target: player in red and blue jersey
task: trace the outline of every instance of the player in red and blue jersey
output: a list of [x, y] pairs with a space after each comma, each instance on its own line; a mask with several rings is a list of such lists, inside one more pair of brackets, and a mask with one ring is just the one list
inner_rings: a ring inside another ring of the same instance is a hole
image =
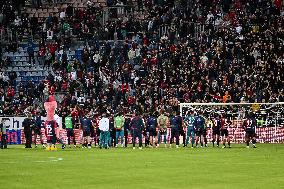
[[155, 115], [154, 116], [154, 112], [147, 120], [147, 126], [149, 131], [150, 143], [153, 146], [151, 147], [155, 147], [157, 146], [155, 142], [157, 142], [157, 119]]
[[45, 146], [43, 140], [41, 131], [42, 123], [41, 114], [40, 116], [39, 112], [37, 112], [35, 117], [34, 118], [34, 125], [32, 129], [34, 132], [34, 140], [35, 148], [37, 148], [37, 142], [36, 144], [37, 140], [36, 141], [38, 135], [40, 138], [41, 143], [43, 148], [45, 148]]
[[223, 143], [223, 147], [221, 148], [226, 148], [226, 140], [228, 144], [228, 147], [231, 148], [230, 143], [230, 139], [228, 129], [229, 125], [230, 127], [231, 122], [226, 118], [224, 117], [226, 116], [222, 116], [220, 122], [221, 120], [221, 135]]
[[179, 120], [179, 134], [182, 138], [183, 143], [183, 147], [186, 147], [186, 138], [185, 125], [183, 121], [183, 119], [180, 115], [180, 113], [181, 112], [177, 111], [177, 115]]
[[199, 110], [198, 114], [195, 119], [193, 124], [196, 132], [196, 147], [198, 146], [198, 142], [200, 139], [201, 147], [203, 147], [204, 139], [203, 132], [204, 134], [205, 125], [205, 121], [204, 117], [201, 116], [202, 112], [200, 111]]
[[220, 137], [221, 121], [221, 117], [216, 114], [214, 117], [213, 121], [212, 134], [212, 139], [213, 137], [212, 142], [214, 148], [215, 142], [216, 141], [217, 143], [217, 147], [219, 147]]
[[132, 137], [133, 137], [132, 141], [133, 145], [133, 149], [135, 149], [135, 143], [137, 137], [139, 140], [139, 149], [142, 149], [142, 131], [144, 127], [144, 123], [142, 117], [141, 119], [140, 114], [139, 112], [135, 112], [135, 116], [132, 120], [131, 119], [130, 126], [132, 130]]
[[175, 137], [176, 141], [176, 148], [179, 148], [179, 137], [180, 133], [179, 128], [180, 130], [180, 125], [182, 124], [182, 120], [181, 117], [174, 112], [170, 117], [170, 121], [171, 133], [170, 143], [170, 147], [174, 140]]
[[91, 142], [90, 144], [91, 134], [91, 130], [93, 126], [92, 119], [91, 120], [89, 113], [86, 117], [86, 115], [80, 119], [81, 129], [82, 127], [83, 133], [83, 138], [82, 147], [85, 148], [91, 148]]
[[246, 141], [246, 145], [248, 145], [245, 147], [249, 148], [249, 144], [250, 140], [252, 140], [253, 148], [256, 148], [256, 135], [255, 128], [257, 124], [257, 121], [253, 114], [254, 113], [250, 113], [247, 117], [243, 123], [243, 127], [246, 133], [245, 137]]
[[52, 150], [57, 148], [55, 146], [57, 139], [58, 134], [59, 136], [59, 130], [57, 128], [57, 124], [55, 120], [51, 120], [53, 121], [46, 121], [44, 126], [45, 128], [45, 135], [46, 133], [48, 147], [51, 147]]

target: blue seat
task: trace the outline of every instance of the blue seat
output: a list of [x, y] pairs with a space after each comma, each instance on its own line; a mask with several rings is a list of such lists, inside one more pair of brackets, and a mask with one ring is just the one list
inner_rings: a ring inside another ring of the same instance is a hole
[[24, 82], [26, 81], [26, 76], [21, 76], [21, 81]]
[[32, 80], [31, 76], [26, 76], [26, 81], [28, 81]]
[[38, 81], [38, 76], [31, 76], [31, 80], [34, 81]]
[[81, 59], [82, 54], [82, 50], [76, 50], [75, 52], [75, 56], [77, 59]]
[[23, 71], [19, 71], [19, 75], [21, 76], [25, 76], [26, 74], [24, 73], [27, 73]]
[[22, 66], [22, 62], [18, 61], [17, 63], [16, 61], [17, 66]]

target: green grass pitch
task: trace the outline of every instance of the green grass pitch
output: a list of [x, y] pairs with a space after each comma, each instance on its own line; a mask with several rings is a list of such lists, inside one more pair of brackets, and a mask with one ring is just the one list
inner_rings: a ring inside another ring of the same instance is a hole
[[161, 188], [164, 189], [224, 189], [279, 189], [284, 188], [284, 144], [259, 144], [257, 149], [246, 149], [244, 144], [240, 145], [233, 144], [232, 149], [211, 148], [199, 148], [195, 149], [185, 148], [176, 149], [174, 148], [144, 149], [142, 150], [129, 148], [125, 149], [121, 148], [108, 150], [95, 148], [91, 149], [59, 149], [56, 151], [46, 151], [40, 148], [36, 149], [24, 149], [23, 146], [11, 146], [6, 150], [0, 150], [0, 189], [93, 189], [115, 189], [113, 188], [134, 189], [140, 188], [147, 189]]

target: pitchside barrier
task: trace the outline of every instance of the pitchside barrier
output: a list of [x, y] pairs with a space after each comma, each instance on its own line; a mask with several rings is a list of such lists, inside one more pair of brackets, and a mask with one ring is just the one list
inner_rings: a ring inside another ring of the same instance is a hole
[[[271, 127], [258, 127], [256, 128], [256, 132], [258, 137], [256, 142], [263, 143], [283, 143], [284, 141], [284, 127], [279, 127], [275, 132], [275, 127], [273, 126]], [[25, 138], [23, 130], [9, 130], [11, 131], [7, 132], [8, 138], [8, 144], [18, 144], [25, 143]], [[243, 143], [245, 138], [245, 133], [243, 129], [239, 127], [240, 128], [234, 127], [230, 127], [229, 129], [228, 127], [229, 133], [229, 138], [230, 136], [232, 142], [235, 143]], [[77, 129], [74, 129], [75, 136], [77, 144], [81, 144], [83, 134], [81, 130]], [[60, 129], [60, 138], [64, 141], [62, 142], [67, 143], [67, 133], [65, 129]], [[207, 136], [208, 142], [212, 141], [212, 132], [211, 128], [207, 128]], [[171, 130], [169, 127], [166, 138], [168, 144], [169, 143], [171, 135], [170, 136]], [[43, 138], [44, 142], [46, 142], [46, 139], [44, 130], [42, 127], [41, 131]], [[132, 139], [131, 134], [131, 132], [128, 138], [128, 143], [132, 143]], [[164, 138], [162, 135], [161, 140], [163, 144], [164, 142]], [[37, 143], [40, 144], [40, 141], [38, 136], [37, 141]], [[143, 137], [143, 142], [145, 142], [145, 137]], [[94, 142], [94, 138], [92, 138], [92, 143]], [[119, 143], [120, 145], [120, 140]]]
[[[284, 141], [284, 129], [283, 125], [276, 128], [273, 124], [268, 126], [258, 127], [256, 128], [256, 132], [258, 137], [257, 141], [261, 143], [283, 143]], [[24, 133], [22, 128], [15, 130], [11, 130], [7, 129], [8, 143], [9, 144], [18, 144], [25, 143], [25, 138]], [[241, 126], [237, 124], [232, 127], [228, 128], [229, 132], [229, 135], [233, 143], [240, 143], [244, 142], [245, 133], [243, 129], [240, 127]], [[75, 137], [78, 144], [80, 144], [82, 140], [82, 131], [78, 129], [74, 129]], [[60, 137], [66, 144], [67, 142], [67, 133], [65, 129], [59, 128], [60, 130]], [[207, 131], [207, 136], [208, 142], [210, 142], [212, 138], [212, 130], [208, 126]], [[166, 138], [167, 142], [171, 141], [170, 140], [171, 134], [171, 130], [172, 129], [168, 128]], [[42, 127], [41, 132], [42, 133], [44, 142], [46, 142], [45, 132], [43, 128]], [[128, 143], [131, 143], [132, 139], [131, 134], [129, 131]], [[162, 135], [161, 140], [163, 144], [164, 142], [164, 138]], [[38, 136], [37, 141], [37, 143], [40, 144], [40, 141]], [[143, 137], [143, 142], [145, 141], [145, 137]], [[94, 141], [94, 137], [92, 140]], [[185, 130], [187, 130], [186, 127]]]
[[[3, 119], [5, 120], [4, 125], [5, 128], [6, 126], [6, 131], [8, 144], [19, 144], [23, 143], [23, 139], [25, 142], [25, 138], [24, 136], [22, 123], [26, 117], [0, 117], [1, 121]], [[60, 130], [62, 127], [62, 118], [57, 116], [54, 117], [56, 117], [56, 122], [58, 123]], [[46, 117], [42, 117], [42, 124], [46, 119]], [[43, 124], [41, 125], [43, 126]], [[44, 132], [43, 133], [44, 135]]]

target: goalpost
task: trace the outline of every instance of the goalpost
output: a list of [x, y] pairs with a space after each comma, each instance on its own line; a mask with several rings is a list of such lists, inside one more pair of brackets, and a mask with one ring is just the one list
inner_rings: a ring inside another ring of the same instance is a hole
[[[245, 133], [242, 128], [242, 124], [245, 117], [247, 113], [253, 112], [257, 120], [256, 132], [258, 136], [258, 141], [264, 143], [269, 142], [273, 143], [277, 143], [284, 142], [284, 102], [277, 102], [275, 103], [180, 103], [180, 114], [183, 118], [187, 111], [191, 110], [195, 112], [195, 113], [200, 110], [202, 111], [202, 116], [207, 120], [213, 118], [216, 113], [225, 115], [232, 123], [231, 127], [229, 129], [230, 136], [233, 142], [238, 143], [243, 142], [244, 137]], [[211, 136], [212, 132], [210, 127], [207, 124], [207, 135], [210, 141]]]

